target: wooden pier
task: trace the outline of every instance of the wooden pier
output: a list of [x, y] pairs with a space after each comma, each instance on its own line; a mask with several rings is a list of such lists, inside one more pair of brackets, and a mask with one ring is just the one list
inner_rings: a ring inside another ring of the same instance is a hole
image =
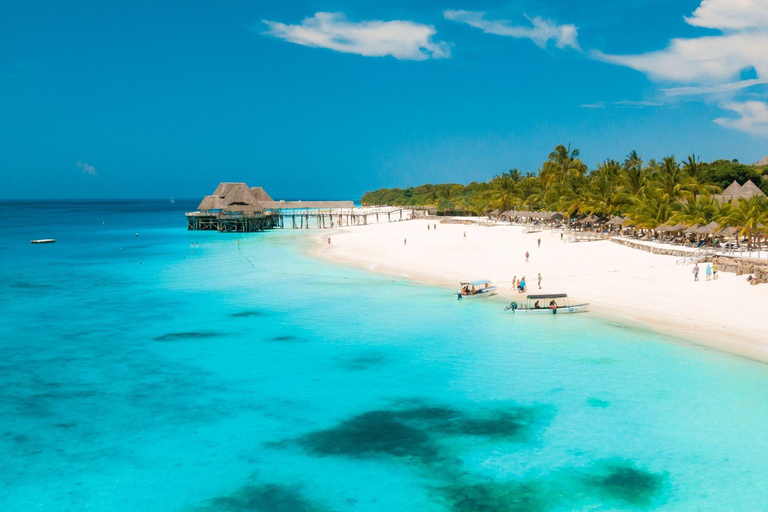
[[188, 229], [224, 232], [256, 232], [271, 229], [323, 229], [407, 220], [413, 217], [414, 213], [412, 209], [388, 207], [378, 208], [357, 208], [352, 201], [275, 201], [260, 187], [249, 188], [245, 183], [236, 183], [227, 182], [219, 184], [213, 195], [204, 197], [197, 210], [186, 214]]
[[293, 210], [289, 211], [276, 210], [263, 213], [225, 213], [191, 212], [186, 214], [188, 230], [203, 230], [223, 232], [256, 232], [271, 229], [325, 229], [402, 221], [412, 219], [412, 210], [400, 208], [396, 209], [388, 208], [379, 209], [307, 210], [301, 212]]

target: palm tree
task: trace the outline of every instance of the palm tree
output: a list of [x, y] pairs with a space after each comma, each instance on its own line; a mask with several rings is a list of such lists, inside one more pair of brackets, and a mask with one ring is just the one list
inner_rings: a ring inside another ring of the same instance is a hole
[[722, 203], [718, 200], [708, 195], [700, 195], [694, 201], [684, 202], [678, 202], [673, 205], [674, 212], [670, 218], [670, 222], [691, 226], [697, 224], [706, 225], [714, 221], [722, 224], [722, 219], [730, 213], [731, 207], [730, 203]]
[[543, 168], [540, 174], [542, 183], [545, 188], [557, 182], [566, 182], [573, 178], [578, 178], [583, 176], [587, 173], [587, 168], [579, 158], [579, 150], [575, 149], [571, 150], [570, 143], [567, 147], [563, 145], [558, 145], [553, 152], [549, 154], [548, 160], [544, 163]]
[[731, 209], [727, 216], [723, 218], [724, 222], [729, 226], [736, 227], [739, 231], [740, 236], [747, 237], [748, 249], [751, 250], [753, 237], [766, 231], [766, 221], [768, 221], [768, 200], [764, 197], [755, 196], [749, 199], [740, 199]]
[[688, 156], [687, 161], [683, 165], [683, 170], [687, 172], [693, 178], [700, 182], [703, 182], [703, 173], [704, 167], [701, 161], [693, 154]]
[[649, 229], [654, 230], [663, 224], [669, 221], [673, 212], [672, 207], [673, 203], [665, 193], [652, 189], [644, 189], [640, 195], [633, 197], [631, 206], [628, 212], [630, 217], [630, 225], [645, 229]]

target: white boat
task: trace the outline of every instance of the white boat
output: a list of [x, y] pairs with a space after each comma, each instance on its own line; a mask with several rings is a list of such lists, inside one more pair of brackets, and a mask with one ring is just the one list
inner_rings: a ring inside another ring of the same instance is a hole
[[35, 239], [37, 240], [32, 240], [31, 243], [35, 244], [54, 243], [55, 241], [55, 239]]
[[477, 281], [465, 282], [460, 283], [460, 288], [456, 294], [459, 300], [464, 299], [487, 297], [496, 294], [497, 287], [492, 285], [490, 280], [475, 280]]
[[516, 314], [565, 314], [585, 312], [588, 311], [589, 303], [585, 303], [572, 305], [569, 300], [567, 294], [562, 293], [558, 294], [547, 294], [527, 295], [525, 304], [519, 304], [513, 300], [504, 310]]

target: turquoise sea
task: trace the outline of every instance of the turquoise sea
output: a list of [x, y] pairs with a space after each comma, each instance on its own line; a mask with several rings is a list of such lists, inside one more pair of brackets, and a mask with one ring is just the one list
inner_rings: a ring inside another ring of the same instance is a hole
[[[310, 239], [306, 232], [280, 231], [242, 235], [186, 231], [183, 215], [194, 203], [138, 202], [5, 203], [1, 206], [0, 259], [0, 510], [4, 511], [289, 511], [566, 511], [574, 510], [755, 511], [768, 510], [768, 367], [585, 315], [526, 318], [503, 315], [501, 302], [457, 302], [447, 290], [416, 285], [315, 260], [306, 254]], [[31, 238], [57, 238], [55, 245], [31, 245]]]

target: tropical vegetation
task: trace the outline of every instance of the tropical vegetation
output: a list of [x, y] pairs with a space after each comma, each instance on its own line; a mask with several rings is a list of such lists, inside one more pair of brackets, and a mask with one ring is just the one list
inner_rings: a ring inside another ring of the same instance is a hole
[[422, 185], [417, 187], [382, 189], [365, 193], [361, 203], [370, 205], [432, 206], [441, 214], [482, 215], [490, 211], [528, 210], [561, 212], [567, 217], [591, 214], [603, 218], [621, 216], [626, 218], [626, 224], [641, 229], [654, 230], [663, 225], [680, 224], [689, 226], [714, 222], [723, 227], [733, 226], [748, 239], [765, 234], [768, 229], [768, 199], [762, 196], [725, 202], [715, 196], [735, 180], [741, 185], [750, 180], [768, 194], [768, 177], [762, 174], [768, 170], [730, 160], [721, 160], [705, 163], [693, 154], [681, 163], [673, 156], [645, 161], [633, 150], [622, 162], [609, 159], [600, 163], [591, 171], [579, 157], [579, 150], [559, 144], [535, 173], [512, 169], [497, 175], [485, 182], [474, 182], [467, 185], [457, 184]]

